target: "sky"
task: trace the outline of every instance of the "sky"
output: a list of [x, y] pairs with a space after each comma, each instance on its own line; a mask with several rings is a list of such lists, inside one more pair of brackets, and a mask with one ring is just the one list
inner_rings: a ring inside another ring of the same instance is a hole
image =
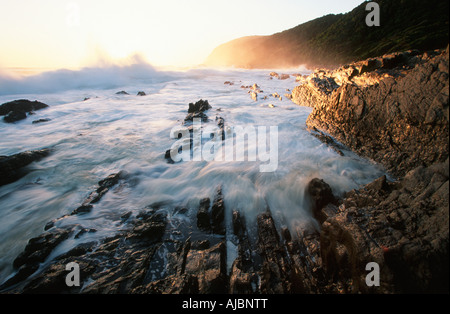
[[122, 60], [137, 55], [156, 66], [194, 66], [202, 63], [216, 46], [239, 37], [254, 35], [268, 35], [285, 30], [327, 14], [349, 12], [364, 0], [322, 0], [318, 1], [290, 0], [131, 0], [0, 0], [0, 67], [51, 68], [77, 68]]

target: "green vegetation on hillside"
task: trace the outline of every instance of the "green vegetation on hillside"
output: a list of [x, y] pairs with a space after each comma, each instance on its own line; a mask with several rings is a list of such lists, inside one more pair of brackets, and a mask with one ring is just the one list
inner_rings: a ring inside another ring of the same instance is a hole
[[378, 0], [381, 12], [381, 27], [369, 27], [364, 23], [368, 13], [365, 9], [367, 1], [363, 3], [349, 13], [336, 15], [328, 15], [300, 25], [291, 29], [269, 36], [256, 36], [240, 38], [217, 47], [206, 61], [206, 65], [232, 66], [248, 68], [269, 68], [297, 66], [303, 64], [313, 67], [331, 67], [392, 52], [414, 49], [424, 51], [447, 47], [449, 40], [449, 0]]

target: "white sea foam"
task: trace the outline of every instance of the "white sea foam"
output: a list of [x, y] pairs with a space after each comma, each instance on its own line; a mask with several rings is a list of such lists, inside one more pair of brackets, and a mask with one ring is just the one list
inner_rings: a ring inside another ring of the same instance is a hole
[[[344, 157], [339, 155], [308, 133], [304, 125], [311, 109], [297, 106], [287, 99], [280, 100], [272, 97], [255, 102], [241, 85], [259, 84], [265, 96], [276, 92], [282, 96], [296, 85], [294, 76], [287, 80], [270, 79], [268, 71], [221, 70], [203, 69], [180, 72], [161, 72], [144, 63], [123, 66], [117, 65], [73, 71], [61, 70], [24, 78], [0, 77], [0, 103], [20, 98], [37, 99], [51, 106], [15, 124], [0, 123], [0, 155], [10, 155], [21, 151], [53, 147], [53, 154], [31, 166], [32, 172], [14, 183], [0, 187], [0, 283], [12, 273], [12, 261], [23, 249], [29, 239], [41, 233], [46, 222], [72, 212], [95, 187], [98, 181], [123, 169], [130, 173], [132, 181], [127, 185], [107, 193], [89, 214], [64, 220], [66, 224], [79, 224], [85, 228], [93, 228], [99, 231], [67, 242], [58, 248], [57, 254], [80, 242], [89, 241], [117, 232], [120, 216], [129, 211], [136, 213], [147, 205], [158, 203], [187, 206], [193, 218], [201, 198], [212, 197], [217, 186], [222, 184], [228, 225], [232, 209], [239, 209], [247, 219], [248, 225], [252, 225], [257, 214], [270, 207], [279, 225], [292, 226], [312, 221], [304, 200], [304, 190], [308, 181], [315, 177], [323, 178], [339, 194], [369, 182], [383, 174], [383, 169], [346, 151]], [[224, 117], [226, 125], [277, 126], [279, 139], [277, 172], [260, 173], [261, 161], [192, 161], [169, 165], [163, 157], [175, 140], [170, 138], [170, 132], [173, 127], [181, 124], [187, 113], [188, 103], [207, 98], [212, 107], [207, 113], [213, 125], [216, 116]], [[47, 117], [49, 122], [36, 124], [31, 121]], [[120, 90], [126, 90], [130, 95], [115, 95]], [[148, 96], [136, 96], [138, 91], [144, 91]], [[232, 81], [234, 85], [225, 85], [224, 81]]]

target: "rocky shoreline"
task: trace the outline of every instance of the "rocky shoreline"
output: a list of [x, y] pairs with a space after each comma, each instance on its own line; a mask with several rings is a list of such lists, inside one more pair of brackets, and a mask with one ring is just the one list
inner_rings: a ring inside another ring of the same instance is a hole
[[384, 165], [389, 172], [398, 177], [402, 177], [409, 171], [419, 166], [429, 166], [437, 162], [444, 162], [448, 157], [448, 128], [449, 110], [448, 106], [449, 90], [449, 54], [448, 49], [444, 51], [434, 51], [422, 54], [417, 51], [396, 53], [351, 64], [332, 71], [326, 70], [317, 70], [307, 78], [300, 77], [301, 84], [292, 91], [292, 100], [297, 104], [314, 108], [307, 121], [307, 125], [310, 129], [328, 134], [360, 155]]
[[[384, 176], [338, 199], [324, 178], [311, 179], [304, 192], [317, 224], [291, 230], [276, 223], [270, 208], [262, 208], [253, 225], [248, 222], [244, 214], [235, 208], [225, 208], [222, 186], [217, 186], [213, 195], [205, 195], [194, 209], [181, 206], [150, 205], [137, 212], [130, 210], [117, 221], [117, 235], [90, 241], [88, 235], [99, 231], [68, 222], [71, 216], [84, 215], [94, 210], [104, 196], [133, 182], [131, 175], [122, 171], [103, 179], [81, 204], [70, 213], [47, 223], [42, 234], [30, 240], [22, 253], [14, 260], [15, 274], [0, 286], [1, 293], [49, 293], [220, 294], [326, 294], [349, 293], [448, 293], [449, 236], [448, 83], [448, 50], [423, 54], [413, 51], [380, 57], [345, 66], [333, 71], [318, 70], [308, 77], [299, 77], [300, 85], [292, 91], [292, 100], [300, 105], [314, 106], [306, 124], [315, 136], [334, 148], [338, 154], [344, 146], [383, 165], [398, 179], [392, 183]], [[209, 119], [206, 113], [211, 107], [206, 100], [191, 104], [182, 125], [189, 126], [193, 118]], [[380, 286], [367, 287], [366, 282], [366, 264], [376, 261], [381, 271]], [[74, 262], [80, 266], [80, 286], [67, 286], [65, 280], [68, 273], [65, 266]], [[57, 247], [72, 240], [85, 238], [84, 242], [57, 256]], [[215, 121], [223, 133], [224, 119], [218, 115]], [[164, 156], [171, 165], [170, 151], [166, 151]]]
[[367, 291], [364, 281], [364, 265], [371, 261], [378, 262], [384, 277], [380, 288], [376, 289], [376, 293], [448, 293], [449, 257], [449, 156], [449, 48], [445, 49], [422, 53], [411, 51], [391, 54], [347, 65], [335, 70], [317, 70], [308, 77], [299, 77], [300, 85], [293, 90], [292, 99], [296, 104], [313, 107], [313, 111], [308, 118], [307, 125], [311, 133], [335, 149], [342, 143], [360, 155], [382, 164], [398, 180], [389, 182], [383, 177], [358, 190], [348, 192], [338, 206], [329, 204], [314, 214], [321, 224], [320, 240], [322, 264], [330, 276], [357, 291]]

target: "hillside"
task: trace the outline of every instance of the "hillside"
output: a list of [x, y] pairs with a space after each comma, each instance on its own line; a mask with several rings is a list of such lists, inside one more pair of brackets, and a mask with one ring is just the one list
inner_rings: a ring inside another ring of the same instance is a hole
[[449, 41], [449, 0], [439, 0], [423, 1], [417, 0], [379, 0], [381, 15], [381, 27], [368, 27], [365, 23], [365, 18], [368, 13], [365, 9], [366, 1], [347, 14], [327, 15], [300, 25], [291, 29], [268, 36], [252, 36], [240, 38], [221, 45], [214, 49], [205, 62], [209, 66], [232, 66], [244, 68], [277, 68], [298, 66], [303, 64], [312, 67], [333, 67], [347, 63], [381, 55], [392, 52], [416, 49], [423, 51], [446, 47]]

